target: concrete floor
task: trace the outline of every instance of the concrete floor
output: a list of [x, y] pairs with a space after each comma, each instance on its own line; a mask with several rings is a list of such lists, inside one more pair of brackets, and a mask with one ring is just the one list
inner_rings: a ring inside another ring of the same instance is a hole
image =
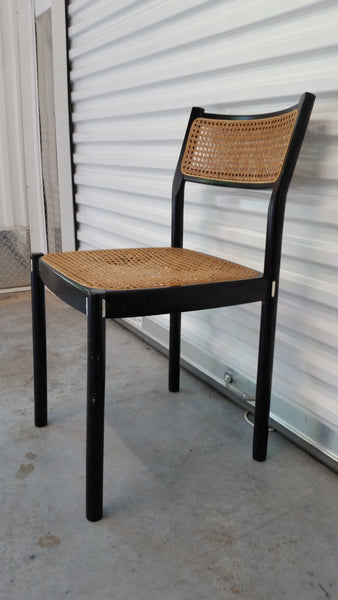
[[336, 475], [275, 432], [270, 435], [269, 457], [266, 463], [255, 463], [251, 458], [252, 429], [244, 420], [240, 409], [186, 372], [182, 372], [182, 391], [175, 395], [167, 393], [167, 360], [118, 324], [109, 323], [107, 334], [108, 361], [105, 459], [104, 518], [98, 523], [89, 523], [84, 517], [85, 395], [85, 360], [86, 336], [85, 317], [48, 295], [49, 367], [49, 426], [40, 430], [33, 427], [31, 336], [29, 293], [20, 293], [11, 297], [0, 297], [1, 356], [0, 569], [0, 600], [112, 599], [117, 600], [217, 600], [235, 598], [249, 600], [317, 600], [338, 598], [337, 551], [338, 488]]

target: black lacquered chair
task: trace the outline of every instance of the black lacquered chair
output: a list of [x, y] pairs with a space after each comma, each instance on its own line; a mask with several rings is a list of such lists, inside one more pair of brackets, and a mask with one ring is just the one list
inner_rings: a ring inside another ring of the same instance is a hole
[[[170, 314], [169, 357], [169, 388], [173, 393], [179, 391], [180, 335], [182, 312], [256, 302], [262, 303], [253, 442], [253, 459], [263, 462], [266, 458], [279, 277], [284, 213], [287, 193], [309, 120], [315, 97], [305, 92], [296, 105], [279, 112], [252, 116], [232, 116], [206, 113], [201, 107], [192, 109], [173, 182], [172, 197], [172, 247], [81, 251], [32, 255], [32, 298], [35, 413], [35, 425], [41, 428], [47, 424], [47, 377], [46, 364], [45, 285], [60, 298], [87, 316], [88, 340], [87, 386], [86, 513], [90, 521], [100, 520], [102, 514], [104, 425], [105, 355], [105, 319], [162, 314]], [[260, 273], [248, 266], [238, 265], [220, 258], [183, 248], [183, 216], [185, 181], [224, 187], [225, 195], [229, 186], [245, 188], [268, 188], [272, 190], [267, 215], [264, 273]]]

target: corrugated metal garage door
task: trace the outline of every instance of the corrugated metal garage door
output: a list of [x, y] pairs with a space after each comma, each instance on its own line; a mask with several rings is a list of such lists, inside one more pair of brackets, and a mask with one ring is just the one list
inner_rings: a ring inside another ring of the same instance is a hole
[[[294, 103], [304, 90], [317, 94], [315, 109], [287, 206], [274, 377], [272, 411], [275, 420], [309, 444], [327, 460], [338, 461], [338, 318], [337, 232], [338, 144], [338, 2], [331, 0], [245, 0], [241, 2], [209, 0], [141, 0], [99, 0], [94, 3], [87, 0], [74, 0], [69, 3], [69, 31], [74, 133], [74, 150], [78, 239], [80, 249], [170, 244], [170, 204], [171, 182], [190, 107], [197, 104], [213, 111], [249, 113], [277, 110]], [[203, 190], [188, 188], [185, 246], [203, 249], [261, 269], [266, 204], [264, 194], [231, 190], [226, 197], [222, 189]], [[235, 387], [250, 395], [256, 369], [259, 306], [251, 305], [183, 315], [183, 355], [187, 362], [224, 387], [224, 372], [232, 372]], [[167, 317], [137, 319], [134, 324], [163, 345], [167, 343]]]

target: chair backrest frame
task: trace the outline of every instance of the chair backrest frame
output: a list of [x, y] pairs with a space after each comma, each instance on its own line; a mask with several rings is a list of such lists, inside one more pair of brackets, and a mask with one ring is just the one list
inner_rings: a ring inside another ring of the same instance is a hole
[[[271, 189], [272, 191], [267, 211], [267, 219], [264, 268], [264, 275], [274, 287], [274, 293], [277, 293], [281, 257], [282, 239], [286, 199], [288, 191], [308, 124], [315, 98], [313, 94], [306, 92], [301, 97], [298, 103], [287, 109], [275, 112], [256, 115], [224, 115], [212, 113], [206, 113], [204, 109], [199, 107], [193, 107], [191, 112], [173, 180], [172, 195], [172, 235], [171, 244], [175, 247], [183, 247], [184, 209], [184, 194], [186, 181], [210, 185], [251, 189]], [[267, 183], [238, 182], [192, 176], [182, 172], [182, 163], [191, 130], [195, 120], [200, 118], [233, 121], [255, 121], [263, 119], [269, 119], [290, 113], [297, 111], [293, 127], [278, 177], [275, 181]]]

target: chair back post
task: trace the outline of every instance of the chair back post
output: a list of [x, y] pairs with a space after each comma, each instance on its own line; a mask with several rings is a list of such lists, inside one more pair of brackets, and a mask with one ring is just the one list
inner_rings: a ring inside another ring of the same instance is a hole
[[280, 175], [273, 188], [268, 209], [266, 237], [264, 275], [269, 281], [271, 286], [274, 281], [274, 295], [277, 295], [281, 259], [282, 241], [286, 200], [289, 187], [295, 168], [310, 117], [315, 98], [314, 94], [308, 93], [304, 93], [301, 97], [297, 107], [298, 111], [297, 117], [283, 165]]
[[185, 179], [181, 170], [181, 164], [189, 134], [192, 123], [197, 118], [203, 116], [204, 112], [204, 109], [197, 107], [193, 107], [191, 111], [186, 131], [178, 161], [174, 176], [172, 188], [172, 212], [171, 235], [171, 247], [183, 247], [184, 214], [184, 197]]

